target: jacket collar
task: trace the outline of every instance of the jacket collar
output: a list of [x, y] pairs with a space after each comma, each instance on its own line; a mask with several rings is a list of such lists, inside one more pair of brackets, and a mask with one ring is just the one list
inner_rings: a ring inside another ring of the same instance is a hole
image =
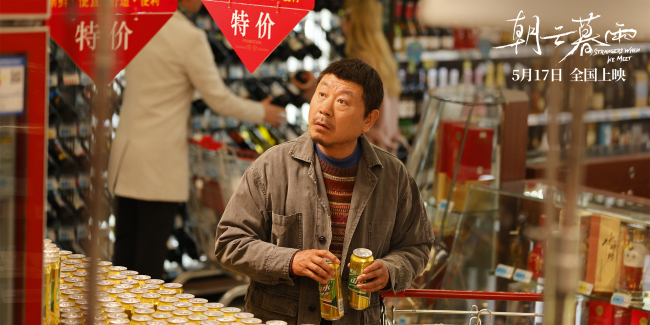
[[[307, 162], [312, 163], [314, 162], [315, 152], [314, 147], [314, 143], [310, 135], [309, 131], [303, 133], [300, 137], [296, 139], [289, 153], [293, 158]], [[360, 137], [361, 139], [363, 162], [364, 160], [368, 168], [378, 165], [384, 168], [378, 157], [372, 144], [367, 139], [365, 135], [361, 133]]]

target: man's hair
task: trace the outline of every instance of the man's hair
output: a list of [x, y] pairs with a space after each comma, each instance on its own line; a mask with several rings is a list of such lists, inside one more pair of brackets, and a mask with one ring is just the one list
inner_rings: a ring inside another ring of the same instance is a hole
[[377, 71], [364, 62], [358, 59], [346, 58], [332, 63], [324, 70], [321, 73], [317, 81], [317, 86], [323, 77], [328, 74], [332, 74], [339, 79], [352, 82], [361, 86], [363, 90], [363, 100], [365, 108], [364, 117], [366, 117], [374, 110], [378, 110], [382, 103], [384, 96], [383, 83]]

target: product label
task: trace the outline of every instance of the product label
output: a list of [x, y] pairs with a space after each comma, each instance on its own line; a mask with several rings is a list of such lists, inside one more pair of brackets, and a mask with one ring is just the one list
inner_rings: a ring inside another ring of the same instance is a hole
[[338, 299], [341, 297], [337, 297], [337, 294], [335, 277], [331, 278], [333, 279], [329, 279], [325, 285], [319, 284], [320, 300], [326, 305], [336, 309], [340, 310], [339, 307], [342, 306], [342, 299]]
[[631, 302], [632, 298], [630, 295], [619, 293], [614, 293], [611, 298], [610, 304], [618, 306], [628, 308]]
[[371, 293], [368, 293], [364, 292], [357, 288], [357, 285], [365, 283], [365, 281], [358, 283], [357, 279], [360, 274], [362, 273], [358, 273], [355, 269], [351, 268], [350, 269], [349, 278], [348, 289], [354, 292], [361, 298], [369, 300], [370, 294]]
[[590, 295], [592, 291], [594, 286], [593, 284], [582, 281], [581, 280], [578, 284], [577, 289], [578, 293], [586, 295]]
[[495, 270], [495, 275], [501, 277], [509, 279], [512, 278], [514, 272], [514, 268], [503, 264], [499, 264]]
[[529, 283], [531, 281], [532, 277], [532, 272], [525, 270], [520, 269], [516, 269], [514, 273], [513, 279], [516, 281], [521, 282]]

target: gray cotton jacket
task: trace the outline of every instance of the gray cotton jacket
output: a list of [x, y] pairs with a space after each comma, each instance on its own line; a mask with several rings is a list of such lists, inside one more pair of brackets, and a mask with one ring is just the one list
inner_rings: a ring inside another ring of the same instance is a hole
[[[306, 133], [296, 139], [273, 147], [262, 155], [248, 168], [230, 201], [217, 228], [215, 254], [222, 265], [235, 272], [250, 276], [251, 282], [246, 297], [246, 311], [263, 320], [284, 320], [291, 324], [320, 324], [320, 312], [318, 282], [306, 277], [291, 278], [289, 274], [290, 260], [296, 251], [312, 249], [328, 250], [332, 236], [329, 206], [321, 169], [310, 134]], [[391, 289], [396, 292], [407, 289], [426, 266], [434, 236], [415, 182], [401, 162], [394, 156], [369, 143], [365, 136], [361, 135], [362, 153], [356, 178], [346, 227], [341, 265], [345, 315], [334, 324], [380, 324], [380, 292], [372, 293], [370, 307], [362, 311], [350, 309], [347, 300], [348, 263], [353, 250], [357, 248], [369, 248], [377, 259], [381, 259], [389, 269]]]

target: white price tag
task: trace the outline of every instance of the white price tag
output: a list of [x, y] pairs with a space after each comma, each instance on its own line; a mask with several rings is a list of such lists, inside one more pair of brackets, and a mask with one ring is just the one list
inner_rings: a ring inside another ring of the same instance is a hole
[[529, 283], [531, 280], [533, 275], [532, 272], [526, 270], [520, 269], [516, 269], [514, 273], [513, 279], [516, 281], [521, 282]]
[[77, 180], [78, 181], [78, 185], [80, 188], [84, 188], [88, 186], [88, 177], [85, 175], [80, 175]]
[[89, 127], [87, 123], [83, 123], [79, 124], [79, 133], [78, 131], [79, 136], [83, 137], [87, 137], [89, 134]]
[[580, 281], [577, 286], [577, 289], [578, 293], [586, 295], [590, 295], [592, 293], [594, 285], [593, 284], [582, 281]]
[[85, 224], [80, 224], [77, 228], [77, 238], [85, 238], [87, 235], [87, 228]]
[[76, 136], [77, 132], [76, 131], [76, 125], [72, 124], [61, 124], [59, 127], [59, 137], [69, 137]]
[[47, 130], [47, 138], [49, 139], [47, 140], [56, 138], [57, 134], [57, 132], [56, 128], [52, 127], [49, 127]]
[[52, 87], [56, 87], [58, 84], [58, 75], [57, 77], [56, 73], [52, 73], [54, 74], [50, 74], [49, 81], [49, 86]]
[[514, 268], [511, 266], [505, 265], [503, 264], [499, 264], [495, 270], [495, 275], [501, 277], [509, 279], [512, 278], [514, 272]]
[[73, 177], [61, 177], [59, 184], [60, 189], [64, 190], [69, 189], [73, 189], [76, 185], [76, 179]]
[[610, 304], [618, 306], [628, 308], [631, 302], [632, 298], [631, 296], [626, 294], [620, 293], [614, 293], [611, 298]]

